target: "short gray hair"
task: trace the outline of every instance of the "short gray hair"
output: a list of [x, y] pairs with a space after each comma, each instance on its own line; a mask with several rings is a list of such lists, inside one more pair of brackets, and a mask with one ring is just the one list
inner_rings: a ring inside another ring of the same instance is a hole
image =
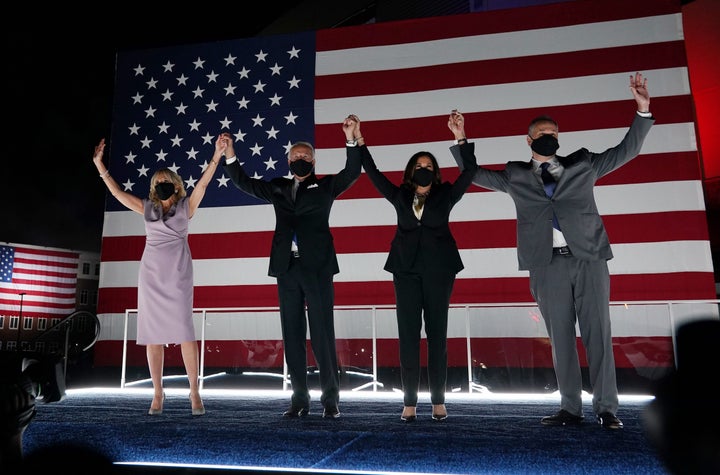
[[300, 146], [304, 146], [309, 148], [311, 150], [312, 158], [315, 159], [315, 151], [314, 147], [311, 143], [304, 141], [299, 141], [290, 145], [290, 146], [287, 153], [287, 158], [290, 159], [290, 155], [294, 149]]

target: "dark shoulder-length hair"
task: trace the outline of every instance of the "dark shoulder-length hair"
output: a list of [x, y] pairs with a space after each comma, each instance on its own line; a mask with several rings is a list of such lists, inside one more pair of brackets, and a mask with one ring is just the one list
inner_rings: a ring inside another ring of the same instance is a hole
[[421, 157], [427, 157], [432, 161], [434, 176], [432, 184], [441, 184], [441, 171], [437, 160], [433, 154], [427, 151], [419, 151], [411, 156], [405, 168], [403, 178], [403, 184], [407, 186], [413, 190], [417, 189], [417, 185], [412, 180], [417, 162]]

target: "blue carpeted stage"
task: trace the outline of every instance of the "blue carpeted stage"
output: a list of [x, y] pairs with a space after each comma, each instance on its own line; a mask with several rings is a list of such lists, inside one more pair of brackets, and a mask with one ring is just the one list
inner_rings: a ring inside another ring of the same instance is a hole
[[401, 422], [402, 394], [391, 390], [348, 390], [341, 392], [341, 417], [337, 420], [323, 420], [318, 392], [314, 392], [310, 416], [303, 419], [282, 419], [281, 414], [288, 406], [290, 393], [282, 390], [217, 389], [209, 384], [202, 390], [207, 413], [199, 418], [191, 416], [187, 389], [180, 383], [167, 385], [167, 398], [162, 416], [147, 416], [151, 395], [150, 387], [68, 389], [63, 401], [37, 405], [37, 414], [24, 433], [23, 443], [25, 458], [31, 463], [48, 462], [53, 447], [63, 447], [51, 467], [73, 470], [93, 463], [86, 453], [103, 455], [113, 462], [114, 473], [151, 474], [157, 473], [198, 474], [229, 472], [272, 473], [364, 473], [483, 474], [668, 474], [644, 430], [644, 409], [653, 397], [622, 395], [619, 415], [626, 427], [617, 431], [604, 430], [597, 424], [591, 411], [589, 395], [585, 400], [585, 423], [578, 427], [544, 427], [539, 422], [541, 417], [558, 411], [558, 393], [534, 395], [455, 392], [447, 393], [448, 420], [439, 423], [431, 420], [429, 396], [423, 392], [418, 407], [418, 419], [412, 423]]

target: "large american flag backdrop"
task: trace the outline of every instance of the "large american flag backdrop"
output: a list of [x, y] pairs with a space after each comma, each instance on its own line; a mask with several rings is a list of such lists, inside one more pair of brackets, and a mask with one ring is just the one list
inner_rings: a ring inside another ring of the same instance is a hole
[[[111, 173], [125, 190], [146, 197], [151, 174], [159, 167], [172, 167], [183, 177], [190, 192], [212, 154], [214, 137], [225, 129], [235, 135], [237, 152], [249, 175], [265, 179], [288, 175], [286, 152], [290, 143], [305, 139], [317, 145], [317, 174], [337, 173], [346, 160], [341, 120], [351, 112], [361, 117], [363, 134], [380, 169], [398, 183], [406, 161], [417, 150], [429, 150], [439, 158], [444, 180], [454, 180], [458, 172], [448, 150], [453, 138], [445, 123], [452, 108], [463, 112], [481, 165], [500, 168], [506, 161], [530, 159], [525, 137], [530, 119], [544, 112], [560, 122], [560, 155], [584, 146], [597, 152], [619, 143], [634, 117], [636, 107], [628, 86], [630, 75], [640, 70], [648, 79], [656, 121], [638, 158], [600, 181], [595, 192], [616, 256], [610, 261], [612, 301], [650, 302], [650, 306], [614, 306], [613, 321], [618, 367], [672, 366], [671, 320], [663, 309], [664, 301], [716, 298], [679, 1], [674, 0], [612, 1], [580, 1], [533, 7], [374, 24], [301, 33], [119, 53], [117, 57], [114, 120], [109, 156]], [[552, 367], [545, 330], [536, 308], [512, 304], [532, 304], [527, 273], [518, 271], [514, 207], [509, 196], [473, 186], [452, 213], [452, 227], [466, 268], [458, 274], [452, 305], [483, 304], [491, 308], [470, 310], [470, 324], [463, 308], [453, 308], [449, 332], [451, 366], [467, 365], [466, 334], [471, 333], [473, 361], [486, 366]], [[191, 224], [190, 243], [194, 260], [196, 308], [276, 308], [276, 281], [266, 275], [274, 221], [273, 209], [237, 191], [220, 168]], [[351, 366], [370, 366], [371, 312], [342, 307], [394, 304], [392, 276], [382, 269], [396, 225], [395, 212], [363, 176], [335, 202], [330, 218], [341, 269], [335, 280], [339, 360]], [[108, 195], [104, 224], [98, 313], [104, 326], [94, 354], [98, 365], [118, 365], [121, 359], [125, 309], [136, 309], [138, 267], [144, 244], [144, 221]], [[224, 314], [206, 327], [206, 366], [282, 366], [278, 314], [259, 311]], [[392, 309], [377, 313], [378, 366], [397, 366], [396, 328]], [[144, 350], [135, 346], [131, 324], [129, 364], [144, 365]]]

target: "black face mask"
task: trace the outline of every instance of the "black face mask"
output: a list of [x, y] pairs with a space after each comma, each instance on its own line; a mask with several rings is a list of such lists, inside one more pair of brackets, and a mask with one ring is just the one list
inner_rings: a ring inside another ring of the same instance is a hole
[[419, 186], [423, 187], [427, 186], [431, 184], [434, 178], [434, 172], [428, 168], [423, 167], [416, 169], [412, 178], [413, 182]]
[[173, 183], [169, 182], [163, 182], [161, 183], [157, 183], [155, 187], [155, 191], [160, 200], [166, 200], [170, 198], [175, 192], [175, 187]]
[[312, 162], [308, 162], [299, 158], [298, 160], [292, 161], [289, 166], [292, 173], [299, 177], [304, 177], [311, 173], [313, 166]]
[[557, 138], [552, 135], [548, 134], [544, 134], [537, 138], [532, 141], [530, 146], [533, 151], [539, 155], [549, 157], [555, 154], [559, 147], [559, 143]]

